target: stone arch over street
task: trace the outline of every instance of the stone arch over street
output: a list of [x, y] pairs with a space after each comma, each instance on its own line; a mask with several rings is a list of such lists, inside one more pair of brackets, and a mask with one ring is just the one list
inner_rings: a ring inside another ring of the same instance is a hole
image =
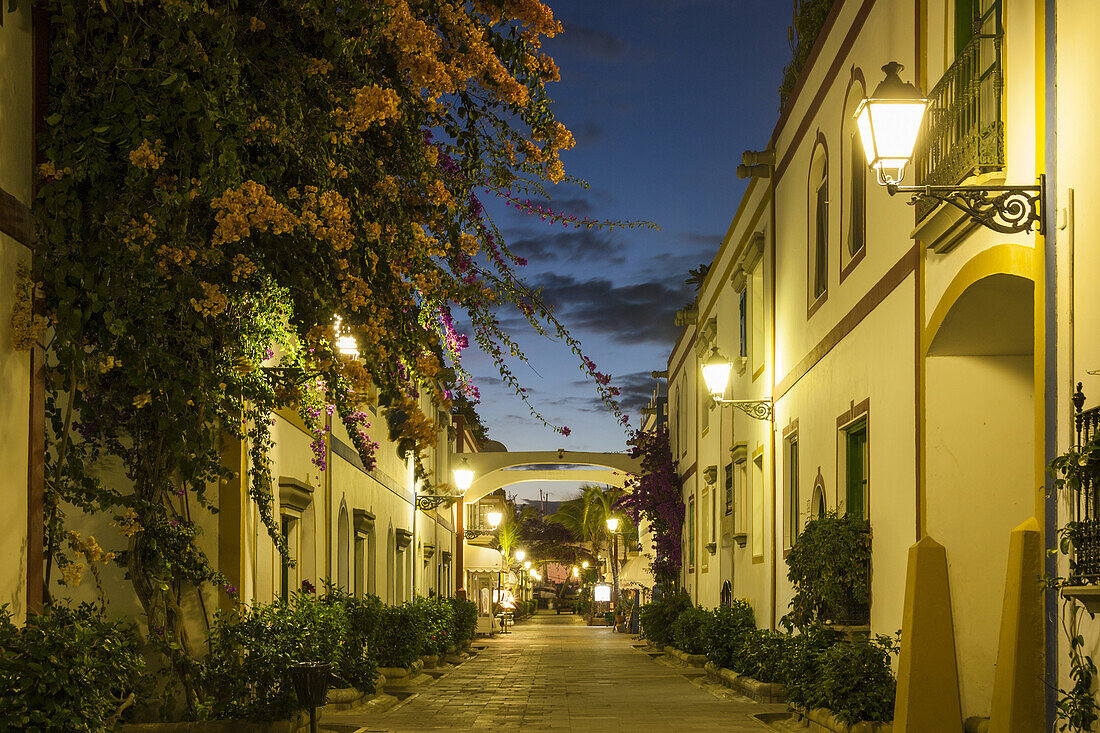
[[629, 476], [641, 471], [640, 459], [630, 457], [627, 453], [590, 452], [555, 450], [556, 451], [487, 452], [458, 454], [475, 473], [473, 482], [463, 498], [463, 503], [473, 503], [499, 489], [517, 483], [533, 481], [561, 481], [594, 483], [623, 487]]

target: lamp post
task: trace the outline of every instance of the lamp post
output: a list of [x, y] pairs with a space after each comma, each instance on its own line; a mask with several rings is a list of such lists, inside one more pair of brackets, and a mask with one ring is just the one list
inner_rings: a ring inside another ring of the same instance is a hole
[[754, 419], [770, 421], [773, 417], [773, 407], [771, 399], [757, 400], [728, 400], [723, 397], [727, 388], [730, 373], [732, 366], [728, 359], [719, 352], [717, 346], [713, 346], [708, 358], [701, 366], [704, 381], [712, 398], [717, 403], [724, 406], [729, 405], [741, 410]]
[[606, 519], [606, 524], [611, 536], [612, 544], [612, 550], [611, 561], [614, 589], [614, 594], [613, 598], [615, 611], [617, 612], [621, 605], [618, 576], [617, 555], [617, 531], [619, 523], [619, 518], [612, 516]]
[[911, 161], [916, 140], [929, 102], [914, 85], [902, 81], [898, 73], [904, 68], [894, 61], [882, 67], [885, 77], [870, 97], [862, 100], [856, 111], [857, 127], [869, 166], [876, 171], [878, 182], [886, 187], [889, 194], [912, 193], [911, 205], [927, 197], [957, 207], [975, 223], [1000, 233], [1011, 234], [1030, 231], [1037, 225], [1043, 230], [1045, 210], [1045, 176], [1039, 176], [1039, 186], [954, 186], [932, 185], [900, 186], [906, 167]]
[[[465, 519], [465, 502], [460, 502], [455, 519], [455, 581], [456, 597], [466, 600], [466, 590], [464, 580], [464, 541], [465, 533], [463, 527]], [[474, 477], [474, 471], [469, 465], [467, 460], [464, 456], [460, 465], [452, 471], [458, 494], [464, 496], [472, 484]]]

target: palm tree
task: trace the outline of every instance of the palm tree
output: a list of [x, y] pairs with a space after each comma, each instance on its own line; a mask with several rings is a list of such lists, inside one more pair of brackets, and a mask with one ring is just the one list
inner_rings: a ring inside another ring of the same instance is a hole
[[[607, 526], [607, 519], [622, 514], [614, 509], [624, 493], [623, 488], [597, 485], [584, 485], [579, 496], [562, 504], [559, 511], [547, 517], [547, 521], [562, 525], [571, 531], [578, 541], [592, 543], [593, 551], [598, 554], [605, 543], [611, 550], [611, 561], [616, 609], [621, 606], [618, 576], [617, 544], [613, 544], [613, 537]], [[627, 522], [621, 530], [628, 544], [632, 535], [636, 538], [636, 529]]]

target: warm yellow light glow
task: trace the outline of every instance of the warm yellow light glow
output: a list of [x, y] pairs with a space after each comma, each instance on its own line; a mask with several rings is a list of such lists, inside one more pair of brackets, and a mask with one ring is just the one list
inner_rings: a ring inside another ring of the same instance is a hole
[[474, 478], [474, 472], [469, 466], [467, 461], [464, 457], [461, 465], [453, 470], [454, 477], [456, 486], [460, 492], [466, 492], [470, 487]]
[[524, 549], [517, 549], [514, 554], [515, 560], [518, 562], [522, 562], [526, 555]]
[[586, 560], [582, 562], [582, 566], [585, 570], [586, 569], [589, 567], [589, 562]]
[[532, 562], [528, 560], [529, 561], [524, 561], [523, 564], [525, 569], [530, 569], [532, 565]]
[[492, 511], [487, 514], [487, 518], [491, 528], [495, 530], [499, 525], [501, 521], [503, 516], [500, 511]]
[[719, 398], [725, 394], [732, 364], [720, 354], [715, 346], [707, 360], [701, 367], [705, 384], [712, 397]]
[[616, 532], [619, 524], [619, 518], [615, 517], [609, 517], [606, 521], [607, 526], [610, 532]]
[[856, 111], [856, 122], [860, 138], [869, 166], [876, 171], [880, 184], [896, 184], [900, 182], [912, 157], [915, 144], [928, 103], [914, 86], [901, 81], [898, 73], [903, 68], [899, 64], [892, 62], [882, 67], [887, 77], [875, 90], [871, 98], [863, 99]]
[[345, 356], [358, 357], [358, 351], [356, 339], [342, 327], [342, 318], [336, 315], [334, 324], [335, 346], [338, 353]]
[[579, 577], [579, 570], [577, 566], [573, 566], [572, 569], [572, 575], [574, 578]]

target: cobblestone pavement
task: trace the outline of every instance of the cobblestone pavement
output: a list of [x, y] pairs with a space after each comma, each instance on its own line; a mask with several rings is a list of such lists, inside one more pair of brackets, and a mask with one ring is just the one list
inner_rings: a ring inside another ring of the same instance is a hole
[[444, 676], [418, 687], [418, 693], [387, 713], [366, 714], [353, 711], [324, 716], [322, 727], [339, 731], [372, 731], [485, 730], [564, 731], [598, 733], [606, 731], [725, 731], [762, 733], [768, 729], [748, 716], [754, 713], [785, 710], [785, 705], [763, 705], [715, 687], [688, 680], [700, 671], [679, 669], [652, 659], [632, 645], [631, 637], [600, 627], [588, 627], [572, 615], [541, 614], [486, 642], [479, 653]]

